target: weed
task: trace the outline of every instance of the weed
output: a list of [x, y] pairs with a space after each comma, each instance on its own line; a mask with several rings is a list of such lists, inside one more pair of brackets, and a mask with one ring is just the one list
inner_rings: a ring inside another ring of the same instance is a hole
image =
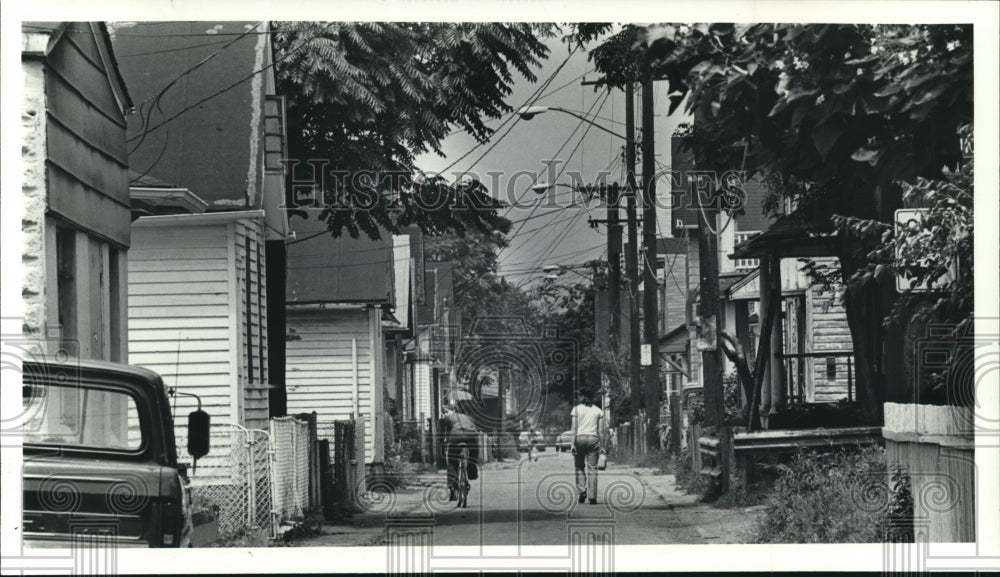
[[682, 490], [688, 494], [695, 494], [703, 497], [709, 489], [710, 483], [707, 478], [694, 469], [689, 452], [685, 449], [681, 453], [680, 457], [674, 460], [671, 464], [677, 485]]
[[893, 470], [890, 483], [890, 491], [887, 508], [879, 523], [879, 529], [884, 541], [898, 543], [914, 543], [914, 506], [911, 481], [909, 476], [905, 470], [897, 464]]
[[244, 528], [237, 532], [222, 536], [207, 547], [213, 548], [259, 548], [281, 546], [282, 542], [270, 539], [270, 527], [266, 528]]
[[882, 527], [887, 513], [890, 491], [886, 470], [884, 449], [880, 447], [866, 447], [825, 454], [799, 453], [787, 464], [778, 465], [779, 477], [764, 499], [768, 509], [756, 528], [754, 542], [761, 543], [871, 543], [883, 541]]

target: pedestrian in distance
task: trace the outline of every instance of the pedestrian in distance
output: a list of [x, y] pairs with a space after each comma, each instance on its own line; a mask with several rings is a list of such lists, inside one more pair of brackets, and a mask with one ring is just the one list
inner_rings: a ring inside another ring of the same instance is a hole
[[589, 504], [596, 504], [598, 481], [598, 462], [600, 455], [604, 453], [602, 440], [606, 427], [602, 409], [595, 405], [593, 393], [583, 391], [580, 395], [580, 403], [572, 409], [571, 416], [573, 437], [571, 446], [574, 459], [576, 485], [579, 493], [578, 503], [583, 503], [589, 499]]

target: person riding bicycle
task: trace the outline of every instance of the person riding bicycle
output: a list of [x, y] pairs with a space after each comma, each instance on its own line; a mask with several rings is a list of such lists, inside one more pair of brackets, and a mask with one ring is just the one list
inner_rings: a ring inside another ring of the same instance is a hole
[[445, 408], [445, 415], [442, 420], [443, 430], [446, 435], [446, 457], [449, 494], [449, 500], [453, 501], [457, 499], [456, 493], [458, 474], [458, 464], [461, 457], [461, 443], [465, 445], [468, 450], [468, 463], [467, 472], [469, 481], [479, 478], [477, 466], [479, 453], [478, 440], [479, 434], [475, 424], [470, 416], [459, 411], [457, 406], [452, 400]]

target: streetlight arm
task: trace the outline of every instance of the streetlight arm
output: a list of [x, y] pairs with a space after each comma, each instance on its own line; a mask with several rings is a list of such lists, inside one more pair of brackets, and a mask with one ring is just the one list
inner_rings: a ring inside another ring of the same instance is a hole
[[535, 115], [543, 113], [550, 110], [559, 111], [575, 117], [588, 124], [625, 141], [629, 142], [628, 138], [609, 129], [595, 122], [583, 115], [571, 110], [560, 107], [548, 106], [535, 106], [522, 108], [518, 112], [519, 116], [526, 121], [532, 119]]

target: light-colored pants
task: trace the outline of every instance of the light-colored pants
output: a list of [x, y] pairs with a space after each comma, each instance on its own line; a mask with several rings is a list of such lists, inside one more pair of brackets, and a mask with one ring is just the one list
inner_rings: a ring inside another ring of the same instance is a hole
[[590, 499], [597, 499], [597, 466], [600, 449], [599, 438], [595, 435], [577, 435], [575, 445], [576, 452], [574, 456], [576, 485], [580, 494], [586, 493]]

